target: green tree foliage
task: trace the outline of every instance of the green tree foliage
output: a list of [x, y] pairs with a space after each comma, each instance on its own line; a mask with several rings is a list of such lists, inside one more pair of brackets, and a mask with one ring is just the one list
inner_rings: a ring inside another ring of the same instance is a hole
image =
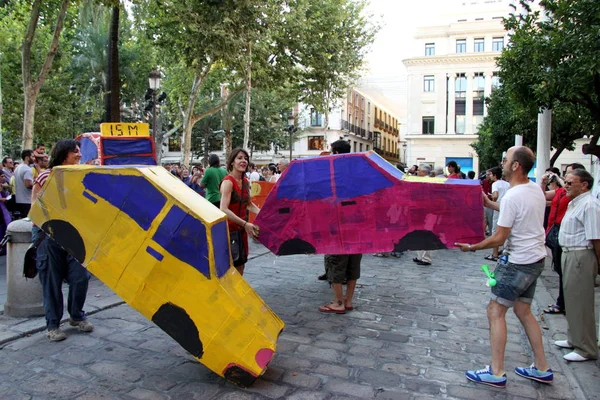
[[[488, 113], [479, 129], [479, 140], [472, 145], [479, 157], [481, 170], [499, 165], [503, 151], [514, 145], [514, 135], [522, 135], [524, 145], [535, 148], [537, 137], [537, 123], [538, 107], [533, 103], [524, 105], [512, 99], [506, 87], [502, 86], [493, 90], [491, 97], [487, 100], [488, 108]], [[555, 151], [550, 160], [551, 167], [563, 150], [574, 150], [574, 141], [587, 134], [591, 121], [589, 114], [583, 107], [567, 103], [554, 102], [551, 143]]]
[[300, 73], [299, 89], [301, 101], [311, 105], [318, 111], [325, 115], [325, 124], [327, 128], [329, 112], [338, 100], [344, 97], [348, 88], [353, 84], [360, 74], [364, 58], [380, 26], [373, 23], [375, 19], [371, 16], [366, 14], [365, 9], [367, 2], [363, 0], [331, 0], [323, 1], [309, 0], [306, 8], [304, 17], [307, 22], [300, 37], [301, 43], [294, 44], [300, 49], [295, 55], [303, 67]]
[[505, 49], [498, 61], [500, 68], [500, 77], [513, 99], [523, 105], [532, 104], [543, 107], [556, 108], [558, 104], [569, 104], [574, 106], [567, 112], [588, 120], [587, 133], [594, 133], [591, 142], [583, 147], [584, 154], [593, 154], [600, 157], [600, 149], [596, 144], [600, 136], [600, 47], [597, 42], [600, 35], [600, 2], [593, 0], [540, 0], [542, 11], [531, 11], [531, 0], [520, 0], [520, 5], [529, 11], [512, 15], [505, 22], [505, 26], [511, 33], [511, 45]]

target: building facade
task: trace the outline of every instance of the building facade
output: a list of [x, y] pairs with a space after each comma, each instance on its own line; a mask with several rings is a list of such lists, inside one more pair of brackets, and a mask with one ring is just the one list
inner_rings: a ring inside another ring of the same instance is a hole
[[418, 29], [415, 35], [420, 54], [404, 61], [408, 75], [408, 95], [406, 139], [408, 164], [428, 163], [434, 166], [444, 166], [451, 160], [457, 161], [464, 173], [471, 170], [478, 172], [478, 157], [470, 144], [478, 140], [478, 129], [486, 114], [485, 99], [499, 83], [495, 61], [508, 41], [508, 36], [502, 24], [502, 18], [509, 10], [505, 1], [483, 3], [470, 8], [471, 12], [447, 16], [448, 23]]
[[346, 98], [341, 100], [341, 105], [333, 108], [326, 122], [324, 115], [316, 111], [313, 107], [306, 105], [298, 105], [297, 123], [301, 132], [294, 144], [293, 152], [294, 158], [299, 158], [318, 155], [323, 152], [330, 151], [330, 144], [342, 138], [350, 143], [352, 152], [361, 152], [373, 150], [391, 163], [396, 164], [399, 160], [399, 132], [398, 117], [391, 112], [386, 106], [374, 99], [367, 93], [356, 88], [348, 89]]

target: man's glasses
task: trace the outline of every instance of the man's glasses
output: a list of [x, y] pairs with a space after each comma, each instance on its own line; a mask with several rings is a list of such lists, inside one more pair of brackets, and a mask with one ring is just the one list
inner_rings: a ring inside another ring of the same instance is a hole
[[564, 186], [570, 186], [575, 182], [571, 181], [566, 181], [565, 179], [564, 184]]

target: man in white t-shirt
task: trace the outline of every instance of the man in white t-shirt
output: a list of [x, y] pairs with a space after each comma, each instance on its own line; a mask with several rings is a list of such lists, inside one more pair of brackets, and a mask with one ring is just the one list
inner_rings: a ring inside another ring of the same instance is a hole
[[252, 162], [251, 161], [248, 165], [249, 172], [248, 177], [249, 181], [251, 182], [260, 180], [260, 176], [258, 172], [256, 170], [255, 164]]
[[515, 374], [543, 383], [552, 383], [553, 374], [546, 361], [540, 327], [530, 308], [534, 296], [537, 279], [543, 270], [546, 253], [544, 242], [545, 236], [543, 221], [546, 203], [544, 195], [537, 185], [529, 180], [527, 176], [535, 161], [534, 153], [528, 147], [516, 146], [509, 149], [503, 161], [503, 176], [510, 184], [510, 188], [504, 196], [501, 203], [492, 202], [484, 195], [484, 202], [487, 207], [500, 211], [497, 229], [492, 236], [477, 244], [455, 243], [464, 252], [485, 249], [504, 244], [504, 251], [494, 271], [496, 283], [491, 290], [491, 298], [487, 310], [490, 327], [490, 338], [492, 357], [492, 365], [480, 370], [466, 372], [466, 378], [474, 382], [499, 387], [505, 387], [507, 379], [504, 370], [504, 355], [507, 338], [506, 315], [508, 308], [513, 307], [515, 313], [524, 327], [534, 354], [534, 363], [529, 367], [516, 367]]

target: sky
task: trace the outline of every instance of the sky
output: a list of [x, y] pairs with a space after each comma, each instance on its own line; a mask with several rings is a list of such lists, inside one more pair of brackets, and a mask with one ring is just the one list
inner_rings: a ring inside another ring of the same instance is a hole
[[369, 10], [380, 22], [381, 28], [376, 37], [367, 58], [367, 63], [365, 75], [361, 82], [361, 87], [378, 92], [389, 101], [389, 106], [397, 113], [402, 106], [402, 99], [406, 94], [406, 71], [402, 60], [418, 55], [413, 42], [413, 37], [417, 27], [435, 24], [435, 20], [447, 11], [450, 5], [455, 4], [457, 0], [371, 0]]

